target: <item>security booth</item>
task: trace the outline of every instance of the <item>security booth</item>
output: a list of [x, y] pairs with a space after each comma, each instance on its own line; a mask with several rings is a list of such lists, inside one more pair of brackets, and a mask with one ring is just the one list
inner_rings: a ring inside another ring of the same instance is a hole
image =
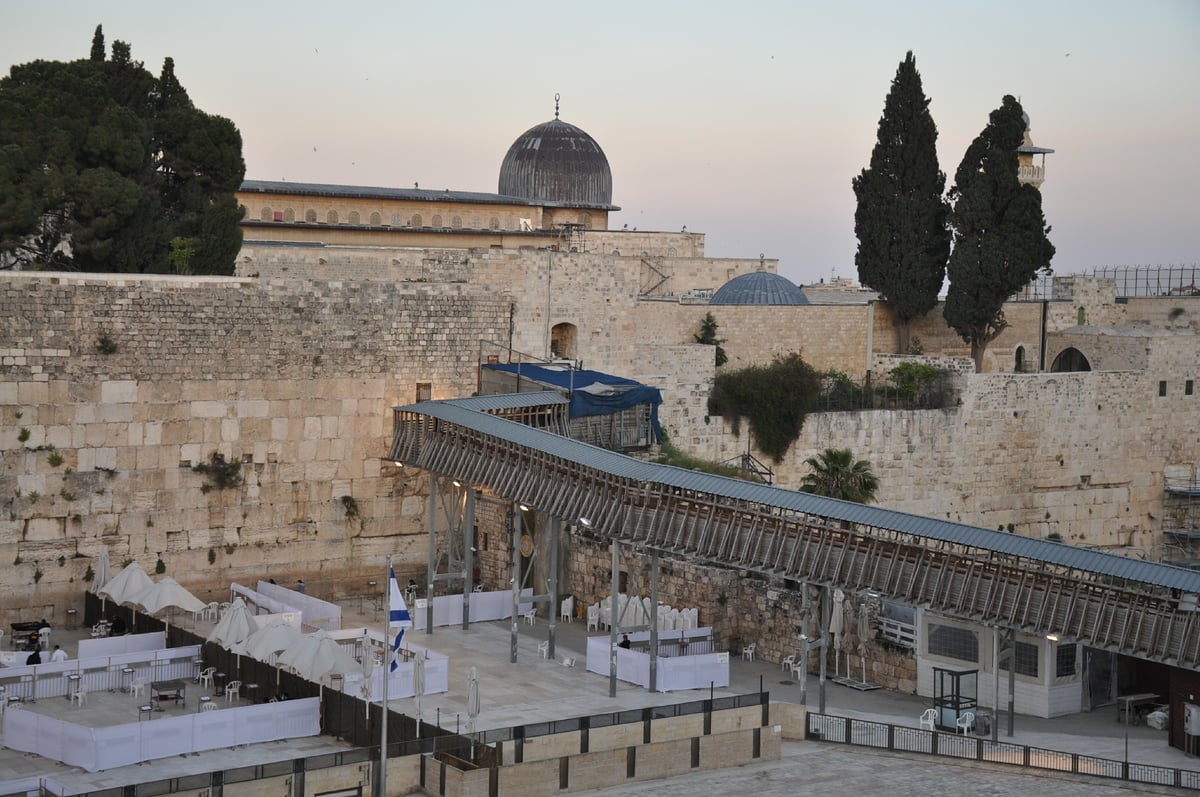
[[955, 731], [959, 729], [959, 721], [964, 714], [969, 712], [974, 716], [978, 705], [978, 670], [957, 670], [934, 667], [934, 707], [936, 711], [936, 725], [940, 730]]

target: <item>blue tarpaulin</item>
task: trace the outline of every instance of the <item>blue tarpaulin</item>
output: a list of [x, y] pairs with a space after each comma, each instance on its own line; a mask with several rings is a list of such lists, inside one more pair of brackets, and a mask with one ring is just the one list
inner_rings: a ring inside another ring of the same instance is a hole
[[643, 404], [650, 405], [650, 419], [656, 443], [661, 439], [657, 407], [663, 402], [659, 389], [625, 378], [596, 371], [550, 368], [525, 363], [521, 364], [487, 364], [482, 367], [524, 378], [569, 392], [569, 418], [606, 415]]

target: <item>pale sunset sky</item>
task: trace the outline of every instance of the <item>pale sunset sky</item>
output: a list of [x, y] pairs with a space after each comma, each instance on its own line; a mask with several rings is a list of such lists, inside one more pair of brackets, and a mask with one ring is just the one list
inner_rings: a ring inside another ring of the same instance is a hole
[[1200, 263], [1200, 1], [1181, 0], [1133, 2], [910, 0], [906, 2], [617, 2], [565, 5], [466, 0], [457, 2], [259, 3], [68, 2], [0, 0], [0, 68], [39, 59], [87, 58], [94, 28], [102, 23], [107, 43], [122, 39], [155, 75], [168, 55], [197, 107], [230, 118], [242, 132], [247, 178], [494, 192], [505, 151], [524, 130], [554, 117], [554, 93], [561, 93], [561, 118], [588, 131], [605, 151], [613, 171], [615, 213], [609, 227], [705, 232], [710, 257], [779, 257], [781, 273], [800, 284], [855, 274], [852, 179], [868, 162], [887, 90], [905, 51], [913, 50], [939, 133], [938, 149], [948, 188], [962, 154], [1006, 93], [1019, 97], [1031, 119], [1034, 144], [1057, 150], [1047, 157], [1043, 206], [1056, 248], [1055, 273], [1076, 273], [1105, 265]]

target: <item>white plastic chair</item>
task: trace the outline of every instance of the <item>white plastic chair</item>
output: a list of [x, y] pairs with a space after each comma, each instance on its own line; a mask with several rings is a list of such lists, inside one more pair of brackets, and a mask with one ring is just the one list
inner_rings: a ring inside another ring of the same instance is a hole
[[790, 654], [784, 658], [781, 663], [781, 669], [788, 670], [792, 669], [795, 663], [796, 659], [796, 654]]
[[590, 631], [594, 629], [599, 630], [600, 618], [600, 607], [597, 605], [592, 605], [587, 608], [587, 631]]
[[201, 671], [199, 675], [199, 683], [202, 687], [211, 688], [213, 683], [213, 677], [216, 671], [215, 666], [211, 666]]
[[924, 711], [919, 719], [920, 727], [927, 730], [936, 731], [936, 723], [937, 713], [935, 709], [929, 708]]
[[217, 704], [210, 701], [203, 704], [200, 710], [206, 712], [209, 711], [213, 711], [218, 708]]
[[575, 656], [567, 656], [562, 659], [562, 663], [563, 667], [570, 668], [574, 668], [577, 660]]
[[755, 661], [756, 643], [751, 643], [743, 647], [742, 654], [743, 659], [747, 661]]
[[531, 607], [528, 611], [523, 614], [526, 624], [531, 625], [535, 625], [536, 619], [536, 607]]
[[956, 721], [956, 733], [960, 731], [965, 735], [974, 729], [975, 721], [975, 713], [968, 711], [960, 715]]
[[78, 703], [81, 709], [85, 703], [87, 695], [87, 690], [84, 684], [81, 682], [76, 685], [75, 691], [71, 695], [71, 699], [72, 703]]
[[225, 697], [227, 703], [231, 702], [239, 697], [239, 694], [242, 684], [241, 680], [235, 680], [228, 683], [225, 688]]
[[130, 687], [130, 693], [132, 696], [136, 696], [140, 694], [144, 694], [147, 685], [145, 679], [140, 677], [135, 677], [132, 681]]
[[539, 643], [537, 647], [539, 652], [541, 653], [543, 659], [548, 659], [549, 642], [548, 640]]
[[573, 596], [568, 596], [561, 602], [560, 619], [561, 619], [571, 623], [574, 610], [574, 600]]

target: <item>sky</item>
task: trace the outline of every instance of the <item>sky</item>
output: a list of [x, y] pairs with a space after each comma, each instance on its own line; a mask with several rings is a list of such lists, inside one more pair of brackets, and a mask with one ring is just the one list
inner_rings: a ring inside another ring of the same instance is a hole
[[553, 117], [555, 93], [561, 94], [561, 118], [589, 132], [604, 150], [612, 168], [614, 213], [609, 228], [705, 232], [707, 256], [779, 258], [779, 272], [800, 284], [856, 275], [852, 179], [868, 164], [886, 94], [900, 60], [912, 49], [939, 133], [938, 150], [948, 189], [962, 155], [1006, 93], [1018, 96], [1030, 117], [1034, 144], [1057, 150], [1046, 158], [1043, 207], [1057, 253], [1051, 267], [1059, 274], [1081, 273], [1100, 266], [1200, 263], [1200, 2], [1189, 0], [1008, 2], [957, 0], [726, 3], [655, 1], [549, 5], [466, 0], [456, 2], [252, 3], [73, 2], [0, 0], [0, 69], [39, 59], [87, 58], [95, 25], [102, 24], [107, 43], [123, 40], [154, 75], [168, 56], [197, 107], [233, 119], [243, 138], [247, 179], [495, 192], [504, 153], [522, 132]]

